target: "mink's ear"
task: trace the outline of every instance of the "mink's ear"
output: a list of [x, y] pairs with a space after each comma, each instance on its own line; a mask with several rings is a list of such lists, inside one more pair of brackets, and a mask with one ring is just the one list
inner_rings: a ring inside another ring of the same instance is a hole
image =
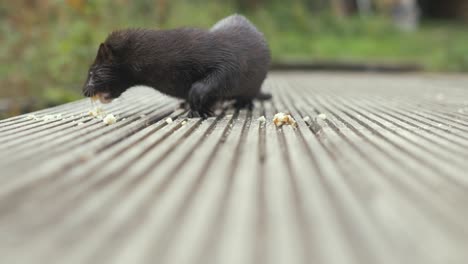
[[113, 60], [114, 56], [113, 52], [110, 46], [104, 43], [101, 43], [99, 47], [96, 59], [97, 62], [109, 62]]

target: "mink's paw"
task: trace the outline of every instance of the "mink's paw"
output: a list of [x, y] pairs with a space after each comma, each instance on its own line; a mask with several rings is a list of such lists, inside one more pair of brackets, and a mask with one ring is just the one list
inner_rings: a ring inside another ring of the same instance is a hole
[[213, 115], [211, 108], [215, 101], [214, 97], [210, 96], [210, 92], [207, 87], [200, 83], [194, 83], [189, 93], [188, 102], [190, 106], [190, 111], [188, 117], [200, 117], [205, 118]]
[[234, 107], [237, 109], [245, 109], [252, 110], [254, 105], [253, 104], [252, 99], [236, 99], [235, 104], [234, 102]]
[[204, 119], [214, 115], [212, 111], [211, 110], [199, 111], [191, 110], [187, 113], [187, 117], [190, 118], [198, 118], [200, 117]]
[[194, 83], [191, 88], [189, 92], [188, 101], [192, 110], [200, 110], [203, 108], [205, 108], [209, 100], [209, 88], [204, 85], [201, 83]]

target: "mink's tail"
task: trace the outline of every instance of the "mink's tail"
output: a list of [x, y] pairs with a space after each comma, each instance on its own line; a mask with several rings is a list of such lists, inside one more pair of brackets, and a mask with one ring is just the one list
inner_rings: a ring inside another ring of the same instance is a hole
[[260, 100], [261, 101], [268, 100], [272, 98], [272, 95], [269, 93], [260, 92], [256, 97], [256, 99]]

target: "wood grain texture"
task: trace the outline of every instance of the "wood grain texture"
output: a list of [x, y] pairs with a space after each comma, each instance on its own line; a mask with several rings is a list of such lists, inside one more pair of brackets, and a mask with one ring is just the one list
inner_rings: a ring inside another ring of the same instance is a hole
[[[177, 101], [144, 87], [133, 88], [120, 99], [105, 107], [106, 112], [119, 116], [116, 124], [108, 125], [86, 115], [92, 104], [87, 99], [31, 113], [38, 117], [61, 114], [61, 118], [45, 121], [29, 119], [24, 115], [0, 121], [0, 255], [3, 263], [341, 263], [468, 263], [468, 90], [466, 77], [416, 74], [400, 75], [385, 75], [354, 73], [272, 72], [263, 87], [274, 95], [272, 101], [256, 102], [253, 110], [235, 110], [226, 103], [217, 110], [217, 116], [207, 119], [187, 119]], [[297, 120], [298, 127], [275, 127], [272, 120], [276, 112], [288, 112]], [[266, 124], [257, 119], [266, 116]], [[169, 117], [173, 118], [172, 124], [164, 121]]]

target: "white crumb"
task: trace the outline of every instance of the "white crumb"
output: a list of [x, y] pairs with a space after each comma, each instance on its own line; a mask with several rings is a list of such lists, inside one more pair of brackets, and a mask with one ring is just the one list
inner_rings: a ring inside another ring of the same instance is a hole
[[36, 119], [38, 118], [34, 115], [32, 114], [30, 114], [26, 116], [25, 119], [29, 120]]
[[110, 125], [116, 123], [116, 119], [114, 115], [113, 114], [109, 114], [105, 116], [103, 120], [103, 123], [107, 124], [105, 125]]
[[275, 114], [274, 118], [273, 119], [273, 123], [278, 127], [279, 127], [286, 124], [296, 127], [297, 125], [296, 121], [294, 119], [291, 115], [280, 112], [280, 113]]
[[320, 114], [316, 116], [318, 117], [318, 118], [323, 120], [327, 119], [327, 115], [323, 113]]
[[227, 115], [226, 114], [226, 118], [232, 118], [234, 116], [231, 114]]
[[141, 118], [143, 118], [147, 116], [145, 114], [141, 114], [140, 117]]
[[85, 123], [81, 122], [77, 122], [77, 126], [83, 125]]
[[168, 117], [170, 118], [168, 118], [164, 121], [168, 124], [174, 123], [173, 122], [172, 118]]
[[122, 121], [124, 121], [128, 118], [123, 118]]
[[101, 107], [97, 106], [95, 107], [93, 107], [95, 108], [88, 111], [88, 115], [92, 116], [93, 117], [102, 117], [105, 113]]
[[46, 115], [42, 117], [43, 122], [44, 121], [48, 121], [54, 119], [54, 116], [52, 115]]
[[265, 116], [262, 116], [257, 119], [260, 123], [265, 123], [266, 121], [266, 120]]
[[181, 122], [181, 124], [182, 126], [186, 124], [188, 122], [184, 120], [184, 121]]
[[308, 116], [305, 116], [303, 119], [303, 121], [308, 122], [312, 121], [310, 120], [312, 119]]

